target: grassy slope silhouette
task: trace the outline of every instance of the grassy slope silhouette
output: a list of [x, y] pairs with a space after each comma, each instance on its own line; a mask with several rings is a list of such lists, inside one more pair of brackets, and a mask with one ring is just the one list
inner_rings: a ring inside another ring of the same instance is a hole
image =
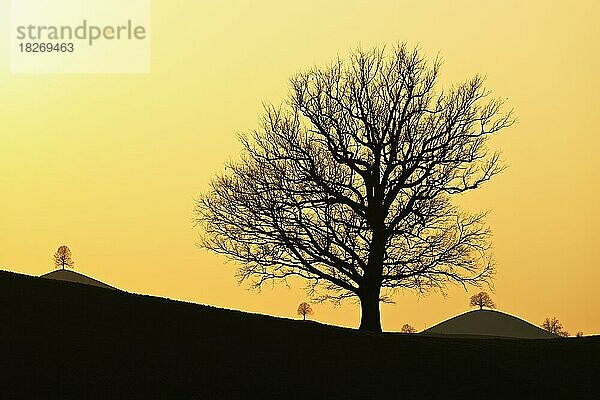
[[314, 323], [263, 316], [65, 282], [44, 279], [0, 271], [0, 284], [2, 328], [2, 381], [0, 398], [50, 398], [73, 399], [108, 398], [181, 399], [204, 398], [363, 398], [471, 398], [482, 395], [488, 398], [593, 398], [599, 393], [596, 376], [600, 363], [600, 337], [540, 340], [464, 339], [395, 334], [369, 335], [352, 330]]

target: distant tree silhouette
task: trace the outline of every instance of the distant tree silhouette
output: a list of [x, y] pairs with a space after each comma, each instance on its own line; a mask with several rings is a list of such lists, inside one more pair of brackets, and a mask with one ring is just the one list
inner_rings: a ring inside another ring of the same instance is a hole
[[403, 44], [389, 49], [356, 50], [347, 61], [339, 60], [325, 68], [315, 68], [292, 77], [289, 102], [280, 107], [266, 106], [260, 129], [240, 137], [243, 149], [239, 161], [227, 163], [225, 172], [212, 180], [209, 192], [197, 199], [195, 219], [204, 232], [199, 246], [221, 253], [242, 264], [238, 272], [239, 281], [248, 280], [253, 288], [260, 288], [265, 282], [297, 276], [308, 281], [308, 294], [316, 301], [358, 298], [361, 306], [360, 330], [381, 331], [380, 302], [389, 300], [398, 288], [413, 289], [421, 293], [442, 289], [449, 283], [478, 286], [492, 278], [493, 264], [489, 251], [489, 231], [484, 224], [485, 213], [470, 215], [462, 212], [449, 201], [452, 196], [477, 188], [503, 170], [498, 153], [490, 153], [485, 145], [489, 136], [512, 124], [511, 112], [502, 113], [502, 100], [490, 99], [480, 75], [441, 92], [437, 87], [440, 61], [427, 62], [418, 49], [410, 50]]
[[403, 333], [416, 333], [417, 331], [414, 327], [409, 324], [404, 324], [406, 325], [403, 325], [400, 332]]
[[576, 334], [576, 337], [580, 338], [584, 336], [583, 332], [582, 331], [578, 331]]
[[542, 328], [551, 333], [564, 337], [568, 337], [569, 333], [563, 329], [563, 325], [560, 322], [556, 317], [551, 317], [553, 318], [546, 318], [542, 324]]
[[312, 315], [313, 313], [313, 311], [311, 307], [308, 303], [304, 302], [301, 302], [297, 310], [297, 314], [303, 316], [303, 320], [306, 320], [306, 316], [308, 315]]
[[470, 306], [474, 307], [479, 306], [480, 311], [483, 307], [492, 308], [496, 308], [496, 306], [489, 295], [485, 292], [480, 292], [480, 293], [473, 295], [470, 299]]
[[72, 259], [72, 255], [70, 250], [67, 246], [63, 245], [58, 248], [58, 249], [54, 256], [54, 262], [56, 267], [62, 269], [69, 268], [73, 268], [74, 262]]

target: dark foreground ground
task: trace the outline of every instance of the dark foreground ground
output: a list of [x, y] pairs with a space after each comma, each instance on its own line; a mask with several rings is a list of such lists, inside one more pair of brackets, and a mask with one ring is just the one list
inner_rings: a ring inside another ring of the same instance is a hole
[[274, 318], [63, 282], [53, 281], [0, 271], [1, 362], [0, 373], [0, 398], [67, 399], [233, 399], [237, 398], [368, 399], [487, 399], [494, 398], [517, 399], [600, 399], [600, 337], [542, 340], [454, 339], [395, 334], [371, 335], [314, 323]]

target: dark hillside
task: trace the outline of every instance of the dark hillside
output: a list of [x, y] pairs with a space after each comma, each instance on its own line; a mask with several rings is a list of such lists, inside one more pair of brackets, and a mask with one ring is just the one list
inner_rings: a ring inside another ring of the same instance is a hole
[[269, 398], [338, 399], [465, 398], [600, 398], [597, 375], [600, 370], [600, 337], [544, 340], [455, 339], [395, 334], [369, 335], [350, 330], [313, 323], [250, 314], [71, 283], [0, 272], [1, 354], [2, 358], [0, 398], [121, 399], [131, 398], [154, 399]]

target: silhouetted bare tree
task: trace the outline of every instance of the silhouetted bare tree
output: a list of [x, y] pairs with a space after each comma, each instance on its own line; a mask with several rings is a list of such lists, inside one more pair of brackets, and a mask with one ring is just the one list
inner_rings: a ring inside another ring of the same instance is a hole
[[559, 336], [566, 337], [570, 336], [568, 332], [564, 330], [563, 326], [560, 322], [556, 317], [551, 317], [553, 318], [546, 318], [541, 327], [551, 333], [558, 335]]
[[584, 337], [584, 335], [582, 331], [579, 331], [576, 333], [576, 337], [577, 337], [579, 338]]
[[484, 213], [466, 214], [451, 204], [450, 197], [476, 188], [503, 170], [498, 153], [490, 153], [486, 147], [488, 136], [512, 124], [511, 112], [501, 113], [502, 100], [490, 99], [480, 75], [441, 92], [436, 90], [440, 61], [427, 62], [418, 49], [408, 50], [404, 44], [391, 49], [356, 50], [347, 61], [338, 60], [326, 68], [315, 68], [292, 78], [289, 104], [278, 108], [267, 105], [261, 128], [252, 134], [240, 136], [243, 148], [240, 161], [228, 163], [225, 173], [211, 180], [211, 191], [197, 200], [196, 219], [205, 232], [200, 245], [243, 263], [239, 271], [240, 281], [249, 280], [256, 289], [269, 280], [282, 280], [294, 276], [305, 278], [312, 299], [340, 301], [354, 296], [361, 301], [361, 330], [381, 331], [380, 302], [389, 300], [396, 289], [442, 290], [448, 282], [477, 285], [489, 281], [494, 268], [489, 251], [489, 231], [484, 225]]
[[485, 292], [480, 292], [480, 293], [473, 295], [470, 299], [470, 306], [474, 307], [479, 306], [480, 311], [483, 307], [492, 308], [496, 308], [496, 306], [489, 295]]
[[400, 332], [403, 333], [415, 333], [417, 332], [415, 328], [409, 324], [404, 324], [406, 325], [403, 325]]
[[306, 320], [306, 316], [308, 315], [312, 315], [313, 313], [313, 311], [311, 307], [308, 303], [304, 302], [301, 302], [299, 306], [297, 312], [298, 315], [302, 315], [303, 316], [303, 320]]
[[72, 255], [70, 250], [67, 246], [63, 245], [58, 248], [58, 249], [54, 256], [54, 262], [56, 267], [64, 269], [67, 268], [73, 268], [74, 262], [72, 259]]

